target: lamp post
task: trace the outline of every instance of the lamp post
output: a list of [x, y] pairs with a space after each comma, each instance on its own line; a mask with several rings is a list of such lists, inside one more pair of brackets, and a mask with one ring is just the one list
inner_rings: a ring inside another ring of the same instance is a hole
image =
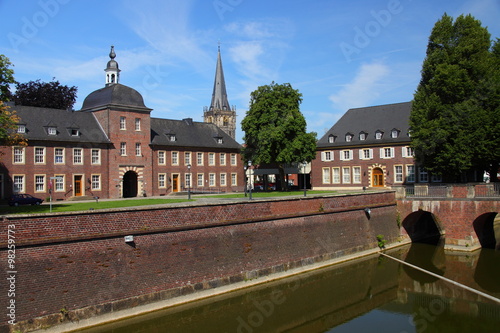
[[305, 172], [306, 170], [307, 162], [304, 161], [302, 164], [303, 166], [304, 182], [303, 186], [304, 192], [304, 196], [305, 198], [307, 193], [306, 190], [306, 172]]
[[248, 163], [249, 179], [249, 200], [252, 200], [252, 186], [251, 171], [251, 167], [252, 163], [249, 159]]
[[247, 197], [247, 186], [248, 182], [247, 171], [247, 167], [248, 166], [244, 165], [244, 196]]
[[191, 177], [191, 173], [190, 168], [191, 170], [191, 164], [189, 164], [187, 165], [188, 171], [188, 180], [187, 178], [188, 186], [188, 200], [191, 200], [191, 193], [190, 189]]

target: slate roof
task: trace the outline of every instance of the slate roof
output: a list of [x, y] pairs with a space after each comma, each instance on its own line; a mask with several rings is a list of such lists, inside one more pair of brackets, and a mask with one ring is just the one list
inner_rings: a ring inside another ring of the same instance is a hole
[[[151, 118], [151, 145], [178, 147], [191, 147], [227, 149], [241, 149], [241, 145], [238, 143], [217, 126], [211, 123], [195, 122], [190, 119], [176, 120], [156, 118]], [[175, 141], [171, 141], [170, 136], [175, 135]], [[218, 143], [218, 138], [222, 139], [222, 143]]]
[[[14, 110], [20, 118], [19, 124], [25, 125], [26, 129], [25, 137], [29, 140], [46, 140], [64, 142], [77, 142], [108, 143], [110, 142], [97, 120], [92, 113], [70, 111], [58, 109], [15, 105], [17, 106], [10, 106], [10, 110]], [[48, 135], [48, 127], [55, 127], [57, 131], [57, 135]], [[79, 131], [79, 136], [71, 135], [70, 129], [75, 129]]]
[[[409, 120], [412, 103], [410, 102], [350, 109], [335, 123], [331, 129], [327, 131], [323, 137], [318, 140], [317, 145], [318, 148], [366, 145], [386, 145], [392, 143], [404, 143], [410, 141], [409, 132]], [[391, 131], [394, 129], [398, 130], [399, 134], [397, 138], [391, 138]], [[383, 132], [382, 139], [376, 139], [375, 135], [378, 130]], [[366, 140], [360, 140], [359, 134], [363, 132], [366, 133]], [[332, 135], [336, 137], [334, 143], [329, 143], [329, 136]], [[346, 134], [352, 134], [352, 141], [346, 141]]]
[[142, 95], [134, 89], [124, 85], [116, 83], [97, 90], [89, 94], [85, 99], [82, 106], [82, 111], [89, 111], [94, 110], [100, 107], [108, 106], [112, 106], [114, 107], [119, 106], [138, 111], [152, 111], [145, 106]]

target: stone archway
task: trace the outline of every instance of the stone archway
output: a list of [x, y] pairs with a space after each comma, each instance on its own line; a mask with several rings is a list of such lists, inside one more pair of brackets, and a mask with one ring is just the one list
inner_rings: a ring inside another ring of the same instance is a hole
[[485, 213], [476, 218], [473, 223], [473, 227], [476, 234], [480, 243], [482, 248], [488, 248], [500, 250], [500, 214], [493, 212]]
[[436, 245], [440, 242], [444, 232], [438, 222], [434, 214], [430, 212], [422, 210], [418, 210], [410, 214], [403, 220], [402, 225], [405, 230], [412, 241], [413, 242], [425, 243], [430, 244]]
[[138, 193], [138, 176], [136, 172], [129, 170], [123, 176], [123, 197], [125, 198], [132, 197], [136, 197]]

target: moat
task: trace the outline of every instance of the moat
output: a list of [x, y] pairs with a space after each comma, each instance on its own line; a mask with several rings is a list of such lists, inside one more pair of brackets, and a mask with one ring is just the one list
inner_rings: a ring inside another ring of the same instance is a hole
[[[397, 262], [387, 257], [372, 255], [255, 287], [159, 311], [129, 319], [82, 331], [86, 333], [187, 332], [235, 332], [242, 333], [265, 332], [392, 332], [396, 333], [427, 332], [492, 332], [497, 330], [500, 324], [500, 303]], [[500, 298], [500, 252], [488, 248], [472, 252], [445, 252], [443, 247], [416, 243], [386, 252], [393, 256], [496, 298]]]

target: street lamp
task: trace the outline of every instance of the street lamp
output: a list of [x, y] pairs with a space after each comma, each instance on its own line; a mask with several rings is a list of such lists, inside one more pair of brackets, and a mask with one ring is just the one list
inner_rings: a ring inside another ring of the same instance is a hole
[[252, 163], [249, 159], [248, 163], [249, 179], [249, 200], [252, 200], [252, 186], [251, 171], [251, 167]]
[[303, 186], [304, 192], [304, 197], [306, 197], [306, 170], [307, 162], [304, 161], [302, 164], [303, 166], [304, 182]]
[[188, 186], [188, 200], [191, 200], [190, 181], [191, 183], [191, 173], [190, 168], [191, 170], [191, 164], [189, 164], [187, 165], [188, 171], [188, 180], [187, 178]]

